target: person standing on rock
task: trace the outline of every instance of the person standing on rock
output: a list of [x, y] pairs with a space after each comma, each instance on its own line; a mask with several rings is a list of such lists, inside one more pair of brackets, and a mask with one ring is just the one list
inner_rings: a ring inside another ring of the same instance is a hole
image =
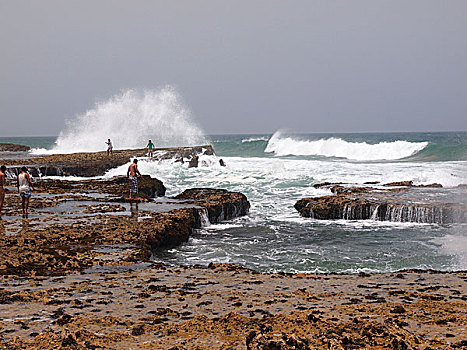
[[109, 138], [108, 141], [106, 143], [108, 147], [107, 150], [107, 155], [112, 154], [113, 150], [113, 146], [111, 141]]
[[5, 195], [5, 191], [4, 187], [6, 184], [6, 166], [2, 165], [0, 168], [0, 218], [1, 220], [2, 213], [2, 209], [4, 201]]
[[153, 153], [154, 145], [150, 139], [147, 145], [148, 154], [148, 158], [152, 158], [153, 157]]
[[130, 192], [130, 199], [138, 199], [137, 194], [138, 196], [138, 176], [141, 177], [141, 175], [137, 167], [137, 162], [139, 161], [135, 158], [133, 162], [129, 167], [127, 173], [127, 177], [129, 178]]
[[21, 173], [17, 176], [17, 183], [18, 191], [22, 200], [22, 211], [23, 217], [27, 217], [28, 213], [29, 200], [30, 200], [31, 195], [31, 191], [34, 189], [29, 175], [26, 167], [22, 167], [21, 169]]

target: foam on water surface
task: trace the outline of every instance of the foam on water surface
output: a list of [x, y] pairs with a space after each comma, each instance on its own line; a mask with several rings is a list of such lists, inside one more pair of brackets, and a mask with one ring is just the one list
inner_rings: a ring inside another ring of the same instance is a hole
[[296, 138], [283, 136], [279, 130], [272, 136], [268, 142], [265, 152], [273, 152], [276, 156], [297, 155], [313, 155], [331, 157], [345, 158], [353, 160], [365, 160], [369, 161], [380, 160], [393, 160], [405, 158], [417, 153], [427, 146], [429, 142], [410, 142], [403, 140], [399, 140], [391, 142], [382, 142], [375, 144], [369, 144], [365, 142], [349, 142], [339, 138], [334, 138], [314, 140], [301, 140]]

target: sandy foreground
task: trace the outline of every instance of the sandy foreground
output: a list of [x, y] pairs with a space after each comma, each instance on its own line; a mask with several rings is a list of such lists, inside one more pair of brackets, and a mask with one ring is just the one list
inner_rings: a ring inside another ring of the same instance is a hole
[[1, 347], [7, 349], [50, 349], [54, 348], [87, 349], [290, 349], [351, 349], [356, 348], [393, 349], [412, 349], [466, 348], [467, 344], [467, 272], [445, 273], [425, 271], [408, 271], [389, 274], [355, 275], [262, 274], [233, 265], [215, 264], [205, 267], [171, 267], [153, 264], [149, 265], [134, 265], [127, 271], [116, 272], [104, 267], [59, 277], [28, 277], [3, 276], [0, 281]]

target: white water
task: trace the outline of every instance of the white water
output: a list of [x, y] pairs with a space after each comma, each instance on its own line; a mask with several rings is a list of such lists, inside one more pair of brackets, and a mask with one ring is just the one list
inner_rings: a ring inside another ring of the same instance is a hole
[[428, 145], [428, 142], [411, 142], [400, 140], [392, 142], [381, 142], [377, 144], [369, 144], [365, 142], [358, 143], [354, 142], [350, 142], [337, 138], [322, 139], [313, 141], [307, 140], [299, 140], [289, 137], [285, 137], [278, 131], [273, 135], [269, 141], [265, 151], [273, 153], [277, 156], [296, 155], [311, 155], [346, 158], [352, 160], [368, 161], [381, 160], [392, 160], [401, 159], [412, 155], [420, 151]]
[[[170, 161], [156, 162], [141, 158], [138, 164], [141, 174], [148, 174], [161, 180], [167, 188], [167, 196], [172, 196], [192, 187], [204, 187], [223, 188], [244, 193], [251, 203], [250, 214], [223, 224], [205, 227], [186, 244], [169, 251], [160, 261], [187, 264], [217, 262], [230, 262], [265, 271], [314, 272], [338, 271], [343, 272], [373, 272], [392, 271], [403, 268], [426, 268], [449, 269], [464, 263], [465, 245], [456, 250], [451, 249], [456, 245], [451, 240], [430, 242], [433, 237], [444, 237], [446, 229], [440, 226], [418, 223], [373, 221], [369, 220], [341, 220], [323, 221], [300, 217], [293, 206], [299, 198], [332, 194], [328, 189], [321, 188], [315, 189], [312, 184], [325, 181], [359, 183], [370, 181], [390, 182], [402, 180], [412, 180], [416, 183], [429, 183], [438, 182], [447, 187], [464, 183], [467, 166], [466, 162], [410, 163], [361, 163], [336, 161], [272, 158], [223, 157], [228, 167], [221, 167], [215, 160], [208, 166], [188, 169], [186, 164], [174, 163]], [[106, 177], [125, 174], [128, 164], [107, 172]], [[461, 229], [460, 237], [465, 237], [464, 224]], [[456, 257], [453, 263], [447, 262], [450, 256]]]
[[206, 144], [206, 140], [202, 131], [193, 121], [189, 110], [182, 104], [181, 99], [177, 92], [172, 87], [167, 87], [160, 90], [147, 90], [140, 92], [130, 89], [125, 90], [105, 101], [99, 102], [91, 109], [67, 122], [66, 127], [60, 134], [52, 150], [36, 149], [31, 153], [40, 154], [48, 154], [101, 151], [106, 149], [106, 141], [110, 138], [113, 144], [114, 149], [127, 149], [144, 148], [150, 138], [157, 147], [168, 146], [180, 146]]
[[252, 137], [250, 138], [242, 139], [241, 143], [246, 143], [260, 141], [267, 141], [270, 139], [267, 137]]

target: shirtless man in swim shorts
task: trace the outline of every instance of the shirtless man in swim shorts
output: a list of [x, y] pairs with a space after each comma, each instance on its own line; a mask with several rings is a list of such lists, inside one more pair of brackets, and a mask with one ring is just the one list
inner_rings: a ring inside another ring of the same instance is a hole
[[0, 168], [0, 219], [2, 214], [2, 209], [4, 201], [5, 195], [5, 191], [4, 187], [6, 184], [6, 168], [3, 164]]
[[133, 162], [129, 167], [127, 173], [128, 179], [129, 177], [130, 193], [130, 199], [140, 199], [137, 197], [138, 191], [138, 176], [140, 177], [142, 176], [139, 171], [137, 167], [137, 162], [139, 161], [135, 158]]

